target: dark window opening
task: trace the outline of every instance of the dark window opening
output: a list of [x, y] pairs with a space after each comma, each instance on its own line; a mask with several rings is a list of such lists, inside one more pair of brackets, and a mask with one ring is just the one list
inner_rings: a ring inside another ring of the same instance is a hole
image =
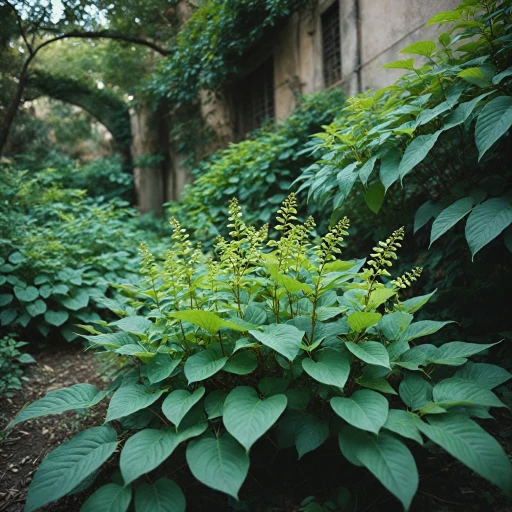
[[242, 81], [239, 88], [240, 108], [240, 129], [242, 136], [263, 125], [266, 121], [274, 119], [275, 115], [274, 92], [274, 77], [273, 60], [271, 57]]
[[322, 32], [323, 70], [325, 88], [341, 80], [341, 55], [340, 32], [339, 5], [338, 0], [334, 4], [323, 13], [321, 18]]

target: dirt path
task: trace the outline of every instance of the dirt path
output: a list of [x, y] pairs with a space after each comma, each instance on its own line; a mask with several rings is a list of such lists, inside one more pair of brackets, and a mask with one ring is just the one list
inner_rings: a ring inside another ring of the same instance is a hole
[[[99, 418], [102, 414], [101, 409], [82, 414], [71, 412], [57, 416], [50, 416], [39, 418], [20, 424], [7, 434], [0, 432], [0, 512], [18, 512], [23, 510], [27, 489], [33, 474], [44, 456], [63, 442], [74, 436], [79, 431], [98, 423]], [[40, 398], [50, 391], [80, 383], [89, 383], [101, 388], [106, 387], [99, 376], [100, 365], [93, 353], [83, 351], [82, 347], [70, 347], [63, 350], [36, 355], [37, 364], [31, 366], [26, 375], [30, 380], [12, 398], [0, 397], [0, 428], [3, 429], [15, 416], [24, 405]], [[53, 510], [51, 507], [44, 510]]]

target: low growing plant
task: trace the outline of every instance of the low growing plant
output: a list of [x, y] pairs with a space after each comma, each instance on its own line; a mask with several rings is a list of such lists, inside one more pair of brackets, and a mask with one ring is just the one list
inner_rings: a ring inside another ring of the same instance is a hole
[[83, 505], [81, 511], [128, 510], [134, 492], [135, 511], [185, 510], [187, 500], [177, 484], [168, 478], [140, 480], [174, 454], [179, 444], [186, 443], [186, 459], [191, 472], [201, 482], [236, 499], [249, 471], [251, 449], [262, 436], [275, 436], [280, 449], [295, 446], [299, 458], [321, 446], [331, 436], [338, 438], [340, 453], [349, 463], [367, 468], [408, 510], [418, 487], [418, 470], [408, 445], [432, 441], [512, 496], [512, 465], [499, 443], [471, 418], [492, 418], [489, 408], [505, 406], [491, 390], [512, 376], [499, 366], [468, 362], [470, 357], [494, 346], [453, 341], [439, 346], [421, 342], [421, 338], [435, 333], [448, 323], [430, 320], [414, 321], [414, 315], [433, 294], [402, 300], [402, 294], [422, 273], [418, 267], [392, 280], [390, 271], [405, 233], [401, 227], [375, 246], [369, 260], [345, 261], [339, 259], [350, 222], [344, 217], [313, 247], [311, 237], [315, 221], [296, 222], [297, 202], [292, 193], [277, 212], [278, 239], [267, 241], [267, 225], [259, 229], [246, 225], [236, 199], [229, 206], [229, 238], [217, 238], [215, 259], [208, 259], [190, 242], [179, 222], [172, 218], [174, 246], [168, 251], [164, 266], [159, 266], [146, 246], [142, 244], [142, 287], [124, 286], [135, 313], [110, 323], [100, 322], [88, 327], [90, 348], [130, 358], [134, 363], [104, 392], [87, 383], [53, 391], [21, 412], [10, 426], [38, 416], [94, 406], [111, 394], [104, 425], [85, 430], [46, 456], [31, 481], [25, 511], [32, 511], [75, 490], [118, 451], [121, 476], [94, 492]]
[[24, 370], [24, 366], [35, 362], [34, 358], [29, 353], [22, 353], [21, 348], [29, 343], [18, 341], [11, 336], [4, 336], [0, 341], [0, 396], [4, 394], [8, 397], [12, 396], [12, 390], [17, 390], [21, 389]]

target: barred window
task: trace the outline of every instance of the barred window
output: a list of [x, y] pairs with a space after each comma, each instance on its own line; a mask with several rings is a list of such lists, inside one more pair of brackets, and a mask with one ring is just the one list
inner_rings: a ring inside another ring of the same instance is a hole
[[334, 4], [323, 13], [321, 18], [322, 34], [323, 67], [324, 81], [325, 88], [341, 80], [341, 56], [340, 33], [339, 2], [340, 1], [336, 0]]
[[240, 127], [243, 135], [261, 126], [265, 121], [274, 119], [275, 115], [274, 92], [274, 68], [273, 59], [270, 58], [244, 79], [240, 87], [241, 111]]

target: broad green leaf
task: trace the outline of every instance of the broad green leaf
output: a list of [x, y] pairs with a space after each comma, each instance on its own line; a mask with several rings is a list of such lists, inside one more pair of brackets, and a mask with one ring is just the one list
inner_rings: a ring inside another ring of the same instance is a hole
[[399, 168], [402, 155], [400, 151], [395, 148], [391, 148], [381, 159], [379, 174], [379, 178], [384, 186], [385, 193], [389, 188], [389, 187], [395, 183], [400, 178]]
[[30, 484], [25, 507], [25, 512], [31, 512], [69, 493], [110, 458], [117, 446], [117, 432], [109, 426], [99, 426], [81, 432], [71, 439], [60, 445], [44, 459], [38, 468]]
[[288, 387], [290, 383], [289, 379], [277, 377], [265, 377], [259, 382], [258, 387], [262, 395], [266, 397], [271, 396], [277, 394], [281, 394], [285, 392]]
[[329, 435], [329, 423], [327, 420], [318, 418], [314, 415], [309, 414], [302, 417], [298, 422], [295, 429], [295, 444], [298, 454], [299, 459], [305, 454], [314, 450], [323, 444]]
[[392, 297], [396, 295], [396, 291], [392, 289], [388, 288], [378, 288], [373, 290], [366, 306], [366, 309], [370, 310], [375, 309]]
[[359, 177], [361, 182], [365, 185], [367, 184], [368, 179], [373, 171], [377, 158], [376, 156], [373, 156], [363, 164], [359, 171]]
[[432, 400], [433, 393], [431, 385], [420, 376], [416, 374], [405, 373], [399, 387], [399, 394], [404, 403], [414, 411], [418, 410], [428, 402]]
[[405, 312], [409, 313], [413, 313], [417, 311], [430, 300], [431, 297], [436, 293], [437, 289], [429, 294], [411, 298], [401, 303], [401, 306]]
[[178, 428], [181, 421], [189, 411], [203, 396], [205, 391], [205, 387], [200, 387], [191, 393], [183, 389], [179, 389], [172, 392], [166, 397], [162, 405], [162, 413]]
[[345, 342], [345, 345], [352, 354], [362, 361], [372, 365], [382, 366], [390, 369], [389, 355], [385, 347], [381, 343], [373, 341], [369, 341], [367, 342], [361, 342], [357, 343], [351, 342]]
[[228, 358], [222, 355], [217, 346], [211, 346], [206, 349], [199, 352], [188, 358], [184, 366], [184, 372], [189, 384], [205, 380], [221, 370], [227, 362]]
[[293, 409], [299, 411], [304, 411], [309, 404], [311, 396], [310, 390], [306, 387], [302, 386], [300, 386], [293, 388], [289, 389], [284, 393], [288, 401], [287, 405], [289, 409]]
[[285, 395], [275, 395], [261, 400], [254, 389], [246, 386], [239, 386], [232, 390], [228, 395], [224, 403], [223, 412], [223, 422], [228, 432], [248, 451], [254, 443], [267, 431], [271, 428], [285, 409], [287, 404], [287, 399]]
[[266, 267], [273, 280], [285, 288], [289, 293], [293, 293], [302, 291], [306, 294], [312, 293], [313, 291], [308, 284], [302, 283], [296, 279], [283, 275], [278, 269], [277, 265], [267, 264]]
[[11, 303], [14, 297], [12, 294], [0, 294], [0, 307], [3, 307]]
[[140, 316], [129, 316], [116, 321], [109, 324], [116, 326], [123, 331], [130, 333], [137, 334], [142, 334], [146, 333], [153, 324], [150, 320]]
[[448, 100], [439, 104], [435, 107], [431, 109], [426, 109], [422, 110], [416, 119], [416, 126], [418, 127], [428, 123], [438, 117], [445, 112], [451, 109], [453, 105], [453, 100], [448, 102]]
[[378, 213], [384, 201], [385, 193], [385, 189], [382, 183], [377, 181], [368, 187], [365, 196], [365, 200], [367, 205], [370, 210], [376, 214]]
[[490, 348], [496, 344], [480, 344], [461, 342], [450, 342], [442, 345], [432, 354], [429, 355], [428, 359], [431, 363], [448, 365], [459, 366], [466, 362], [468, 357]]
[[82, 289], [79, 289], [70, 296], [60, 300], [61, 304], [67, 309], [74, 311], [78, 311], [79, 310], [87, 307], [89, 303], [90, 296], [88, 292]]
[[108, 408], [106, 422], [127, 416], [144, 408], [148, 407], [156, 401], [164, 393], [164, 389], [153, 391], [142, 385], [136, 384], [132, 384], [120, 388], [113, 395]]
[[15, 295], [19, 301], [24, 302], [31, 302], [35, 300], [39, 295], [38, 289], [33, 286], [29, 286], [25, 288], [18, 286], [14, 286], [13, 290]]
[[230, 357], [224, 366], [223, 370], [229, 373], [240, 375], [246, 375], [252, 373], [256, 369], [258, 365], [258, 361], [255, 353], [249, 350], [245, 350], [235, 354]]
[[179, 364], [182, 359], [173, 359], [167, 354], [157, 354], [155, 358], [151, 359], [144, 367], [146, 376], [151, 384], [157, 383], [169, 377]]
[[349, 353], [345, 350], [341, 352], [337, 350], [329, 348], [325, 348], [315, 353], [316, 361], [309, 358], [303, 358], [302, 363], [305, 372], [318, 382], [325, 384], [343, 388], [348, 378], [350, 371], [351, 357]]
[[[385, 377], [371, 377], [365, 376], [363, 371], [363, 375], [355, 378], [355, 382], [361, 386], [370, 389], [384, 393], [396, 395], [396, 392], [388, 382]], [[383, 367], [378, 367], [381, 369]]]
[[377, 325], [379, 330], [385, 337], [388, 341], [395, 341], [399, 339], [402, 332], [409, 326], [413, 319], [413, 315], [404, 312], [396, 311], [397, 312], [390, 313], [383, 316]]
[[59, 311], [47, 310], [44, 315], [45, 321], [49, 324], [58, 327], [62, 325], [67, 321], [69, 317], [69, 313], [63, 310]]
[[456, 10], [453, 11], [441, 12], [435, 15], [427, 22], [426, 26], [437, 24], [443, 24], [455, 22], [459, 21], [464, 18], [462, 18], [462, 11]]
[[354, 392], [350, 398], [333, 397], [329, 402], [335, 413], [350, 424], [360, 429], [369, 431], [377, 434], [386, 421], [388, 414], [388, 400], [380, 394], [371, 390], [365, 389]]
[[341, 431], [339, 435], [339, 445], [342, 453], [350, 462], [354, 461], [357, 465], [366, 467], [390, 492], [400, 500], [407, 511], [418, 488], [418, 471], [413, 457], [408, 449], [401, 441], [386, 433], [382, 433], [377, 437], [347, 425]]
[[389, 430], [401, 436], [415, 441], [422, 445], [423, 441], [415, 422], [415, 415], [403, 410], [393, 409], [389, 409], [388, 418], [382, 429]]
[[442, 129], [445, 131], [461, 124], [464, 123], [471, 114], [475, 108], [478, 103], [484, 98], [492, 93], [494, 91], [489, 91], [481, 95], [468, 102], [462, 103], [452, 112], [444, 119], [443, 125]]
[[446, 408], [457, 406], [467, 406], [480, 405], [488, 407], [507, 407], [497, 397], [493, 392], [473, 381], [460, 378], [449, 378], [441, 381], [434, 387], [433, 394], [433, 401], [441, 407]]
[[43, 300], [39, 299], [38, 299], [33, 302], [27, 305], [26, 309], [28, 313], [29, 313], [31, 317], [35, 317], [42, 314], [46, 312], [47, 308], [46, 304]]
[[404, 176], [408, 174], [417, 164], [423, 161], [436, 142], [443, 130], [439, 130], [434, 133], [426, 135], [421, 135], [415, 138], [409, 145], [405, 151], [399, 167], [399, 174], [401, 179], [403, 180]]
[[167, 478], [161, 478], [153, 484], [143, 482], [137, 486], [135, 493], [135, 512], [185, 512], [186, 508], [186, 500], [182, 491], [175, 482]]
[[499, 96], [501, 97], [495, 98], [485, 105], [478, 116], [475, 129], [475, 140], [479, 153], [479, 161], [487, 150], [503, 135], [507, 132], [512, 124], [512, 96]]
[[225, 493], [238, 500], [238, 492], [247, 475], [250, 463], [248, 454], [235, 439], [227, 433], [217, 438], [205, 437], [190, 442], [187, 447], [186, 456], [189, 467], [194, 477], [207, 486]]
[[349, 325], [353, 331], [358, 332], [363, 331], [369, 327], [376, 324], [380, 319], [382, 315], [378, 313], [362, 312], [356, 312], [348, 315], [347, 320]]
[[256, 330], [248, 331], [251, 335], [263, 344], [271, 348], [291, 361], [293, 361], [298, 354], [305, 331], [301, 331], [292, 325], [280, 324], [271, 324], [262, 327], [263, 332]]
[[384, 69], [402, 69], [407, 70], [414, 71], [414, 58], [410, 58], [408, 59], [400, 60], [391, 62], [381, 66]]
[[465, 80], [465, 81], [483, 88], [489, 87], [491, 85], [484, 73], [481, 67], [471, 67], [460, 71], [457, 75]]
[[418, 429], [435, 443], [439, 445], [452, 455], [478, 474], [500, 487], [507, 495], [512, 496], [512, 465], [499, 443], [472, 420], [464, 416], [449, 414], [428, 415], [428, 424], [418, 419], [416, 422]]
[[118, 348], [122, 346], [134, 343], [134, 338], [127, 333], [121, 332], [117, 333], [101, 334], [93, 336], [83, 335], [93, 346], [102, 346], [108, 348]]
[[414, 234], [425, 225], [434, 217], [438, 215], [439, 212], [443, 210], [443, 206], [438, 203], [433, 203], [429, 200], [420, 206], [417, 211], [415, 215], [414, 224]]
[[341, 195], [342, 199], [343, 200], [347, 198], [358, 176], [358, 172], [356, 170], [359, 162], [354, 162], [349, 165], [340, 171], [337, 175], [337, 180]]
[[466, 226], [466, 238], [472, 254], [473, 259], [477, 252], [499, 235], [505, 229], [512, 223], [512, 205], [504, 198], [492, 198], [476, 206], [472, 211], [468, 219]]
[[140, 344], [133, 343], [135, 344], [128, 344], [114, 350], [114, 352], [123, 355], [129, 355], [143, 359], [156, 357], [156, 353], [147, 351], [146, 347]]
[[103, 486], [97, 490], [85, 501], [80, 509], [80, 512], [126, 512], [131, 502], [132, 492], [131, 486], [124, 486], [114, 483], [110, 483]]
[[434, 41], [430, 40], [424, 41], [419, 41], [412, 44], [402, 49], [399, 53], [403, 53], [410, 54], [421, 55], [430, 58], [436, 49], [436, 45]]
[[505, 70], [499, 73], [493, 77], [492, 82], [492, 83], [496, 85], [500, 83], [503, 78], [507, 77], [512, 75], [512, 67], [510, 67]]
[[209, 393], [205, 398], [204, 403], [204, 407], [205, 411], [208, 416], [208, 419], [214, 419], [223, 415], [223, 408], [227, 393], [219, 389], [217, 389]]
[[120, 468], [123, 478], [125, 484], [129, 484], [144, 474], [150, 472], [166, 460], [181, 443], [193, 437], [196, 437], [204, 433], [207, 428], [207, 422], [195, 425], [181, 431], [177, 431], [173, 428], [167, 428], [162, 430], [156, 429], [145, 429], [138, 432], [127, 440], [121, 453], [120, 460]]
[[418, 410], [421, 415], [434, 414], [443, 414], [448, 412], [447, 410], [441, 407], [433, 402], [428, 402]]
[[77, 384], [70, 387], [56, 390], [50, 392], [42, 398], [32, 403], [22, 410], [9, 426], [10, 428], [19, 423], [30, 419], [53, 414], [59, 414], [66, 411], [78, 409], [88, 408], [96, 404], [95, 399], [99, 392], [95, 386], [88, 384]]
[[440, 330], [442, 327], [454, 322], [448, 321], [443, 322], [439, 321], [423, 320], [425, 321], [421, 321], [413, 323], [403, 332], [401, 337], [401, 341], [406, 341], [408, 342], [418, 338], [433, 334]]
[[475, 363], [469, 362], [462, 367], [453, 375], [456, 377], [476, 381], [479, 385], [488, 389], [492, 389], [504, 383], [512, 378], [512, 374], [500, 366], [484, 363]]
[[471, 197], [467, 197], [458, 200], [440, 213], [434, 221], [432, 226], [429, 249], [432, 244], [435, 241], [444, 234], [468, 214], [474, 206], [474, 199]]
[[174, 312], [169, 314], [171, 317], [186, 321], [202, 328], [209, 332], [212, 335], [216, 333], [222, 328], [227, 328], [242, 332], [245, 332], [247, 329], [232, 322], [223, 319], [216, 314], [210, 311], [198, 310], [181, 310], [183, 311]]

